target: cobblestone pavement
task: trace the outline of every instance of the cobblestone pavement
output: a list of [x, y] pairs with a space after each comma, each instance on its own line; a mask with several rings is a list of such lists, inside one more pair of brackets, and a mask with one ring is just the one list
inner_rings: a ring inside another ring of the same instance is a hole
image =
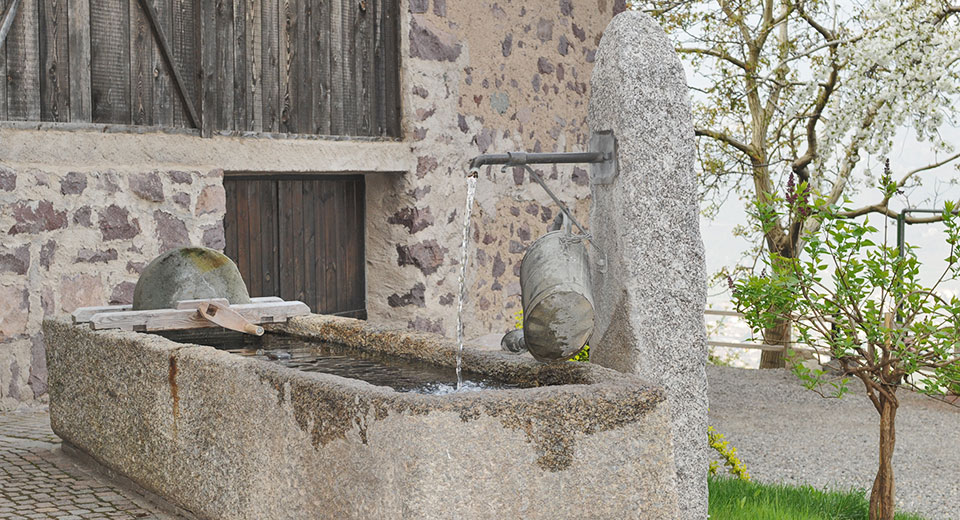
[[63, 520], [90, 519], [135, 519], [172, 520], [182, 518], [162, 511], [142, 495], [80, 464], [61, 451], [60, 440], [50, 428], [48, 413], [44, 408], [25, 411], [0, 413], [0, 519], [38, 519], [53, 518]]

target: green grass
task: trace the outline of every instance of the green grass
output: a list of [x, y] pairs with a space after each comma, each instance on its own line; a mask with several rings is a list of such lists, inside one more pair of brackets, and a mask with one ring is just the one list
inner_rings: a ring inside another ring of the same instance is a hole
[[[711, 520], [724, 520], [728, 519], [747, 520], [868, 520], [869, 505], [862, 492], [854, 489], [846, 491], [820, 490], [807, 486], [767, 485], [724, 477], [709, 477], [709, 514]], [[904, 513], [896, 513], [896, 520], [925, 520], [921, 516]]]

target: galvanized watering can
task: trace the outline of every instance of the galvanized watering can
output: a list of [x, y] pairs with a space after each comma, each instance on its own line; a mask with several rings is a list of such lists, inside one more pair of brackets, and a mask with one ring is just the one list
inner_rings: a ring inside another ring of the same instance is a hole
[[592, 334], [595, 320], [590, 273], [590, 265], [584, 236], [571, 234], [568, 224], [564, 229], [549, 232], [538, 239], [529, 247], [522, 260], [520, 272], [520, 278], [523, 314], [523, 329], [508, 334], [503, 340], [504, 349], [514, 351], [528, 350], [536, 360], [543, 362], [568, 359], [579, 352]]

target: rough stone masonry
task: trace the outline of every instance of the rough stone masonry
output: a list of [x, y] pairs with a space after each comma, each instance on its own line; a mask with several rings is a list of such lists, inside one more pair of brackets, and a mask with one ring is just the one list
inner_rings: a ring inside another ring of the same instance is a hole
[[[402, 135], [400, 140], [302, 139], [215, 136], [207, 139], [188, 133], [103, 131], [0, 123], [0, 411], [17, 407], [21, 402], [45, 399], [46, 377], [40, 322], [47, 317], [70, 312], [80, 306], [129, 302], [140, 271], [151, 259], [170, 248], [188, 244], [223, 249], [224, 178], [234, 174], [309, 175], [364, 174], [366, 199], [365, 261], [367, 309], [370, 320], [397, 328], [455, 334], [465, 165], [473, 155], [503, 150], [572, 151], [586, 148], [588, 83], [601, 33], [612, 15], [625, 7], [623, 0], [555, 0], [547, 1], [399, 0]], [[482, 171], [470, 239], [467, 337], [509, 330], [520, 307], [519, 266], [525, 248], [547, 230], [557, 212], [546, 194], [531, 184], [520, 169]], [[584, 220], [589, 204], [588, 172], [580, 166], [540, 170], [551, 186]]]
[[683, 69], [672, 45], [660, 27], [648, 16], [633, 11], [617, 15], [606, 29], [598, 50], [589, 109], [591, 131], [612, 130], [618, 140], [619, 175], [611, 185], [591, 185], [593, 201], [589, 223], [597, 246], [606, 254], [608, 267], [603, 273], [594, 267], [593, 278], [597, 323], [591, 345], [591, 360], [602, 365], [638, 375], [665, 388], [672, 415], [672, 432], [681, 518], [700, 519], [707, 517], [707, 451], [706, 340], [703, 318], [706, 290], [704, 250], [698, 227], [699, 210], [694, 166], [695, 146], [690, 103]]

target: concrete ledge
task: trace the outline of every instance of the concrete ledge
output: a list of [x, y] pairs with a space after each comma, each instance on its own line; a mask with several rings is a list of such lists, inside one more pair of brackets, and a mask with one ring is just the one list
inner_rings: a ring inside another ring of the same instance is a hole
[[0, 127], [0, 163], [25, 167], [48, 168], [58, 166], [81, 169], [88, 168], [139, 166], [149, 170], [169, 168], [216, 168], [228, 171], [257, 172], [334, 173], [409, 172], [415, 170], [417, 162], [409, 144], [397, 141], [295, 139], [216, 136], [207, 139], [185, 133], [153, 132], [147, 140], [139, 133], [115, 133], [93, 130], [20, 129]]
[[[533, 387], [438, 396], [405, 393], [327, 374], [302, 372], [200, 346], [174, 343], [158, 336], [118, 331], [94, 331], [62, 321], [45, 321], [44, 328], [49, 367], [51, 424], [56, 433], [106, 466], [202, 518], [387, 518], [675, 518], [677, 508], [669, 416], [663, 391], [630, 376], [595, 366], [573, 362], [545, 365], [500, 353], [467, 351], [464, 360], [466, 369]], [[297, 319], [273, 332], [337, 341], [348, 346], [410, 356], [452, 367], [456, 346], [439, 336], [387, 330], [354, 320], [313, 315]]]

